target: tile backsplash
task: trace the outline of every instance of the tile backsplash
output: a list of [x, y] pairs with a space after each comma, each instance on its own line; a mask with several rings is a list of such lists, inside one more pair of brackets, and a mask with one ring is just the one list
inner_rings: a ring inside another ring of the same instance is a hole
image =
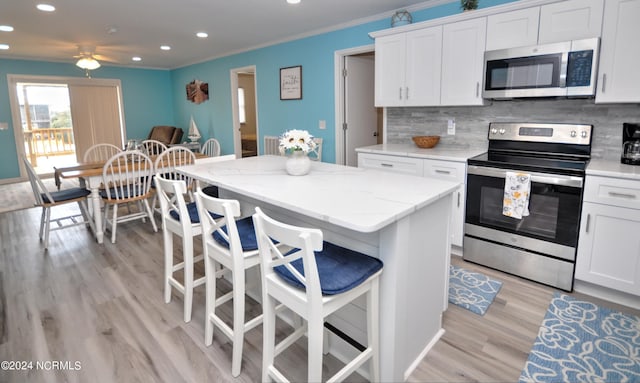
[[[490, 101], [484, 106], [448, 107], [412, 107], [387, 109], [387, 143], [412, 143], [411, 137], [417, 135], [440, 135], [441, 139], [438, 145], [472, 149], [486, 149], [489, 122], [545, 122], [590, 124], [594, 126], [594, 135], [592, 141], [592, 157], [619, 161], [622, 144], [622, 122], [640, 122], [640, 104], [595, 104], [593, 99], [521, 99], [523, 100]], [[456, 135], [447, 135], [447, 120], [455, 118], [456, 128]]]

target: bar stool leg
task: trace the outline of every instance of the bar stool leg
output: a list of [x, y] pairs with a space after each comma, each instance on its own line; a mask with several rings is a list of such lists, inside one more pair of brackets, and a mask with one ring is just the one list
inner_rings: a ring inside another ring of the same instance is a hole
[[171, 299], [171, 294], [172, 290], [171, 287], [170, 280], [173, 276], [173, 234], [167, 230], [163, 230], [164, 258], [164, 268], [165, 266], [164, 275], [164, 295], [165, 303], [170, 303]]
[[184, 280], [183, 287], [184, 285], [184, 319], [185, 323], [191, 322], [192, 312], [193, 290], [194, 279], [193, 272], [194, 274], [193, 247], [193, 242], [183, 237], [182, 240], [183, 244]]

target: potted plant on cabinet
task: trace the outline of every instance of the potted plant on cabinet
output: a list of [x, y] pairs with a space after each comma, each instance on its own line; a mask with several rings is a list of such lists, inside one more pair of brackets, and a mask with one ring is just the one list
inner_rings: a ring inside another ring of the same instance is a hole
[[464, 11], [473, 10], [477, 9], [478, 5], [478, 0], [461, 0], [461, 7], [463, 10]]

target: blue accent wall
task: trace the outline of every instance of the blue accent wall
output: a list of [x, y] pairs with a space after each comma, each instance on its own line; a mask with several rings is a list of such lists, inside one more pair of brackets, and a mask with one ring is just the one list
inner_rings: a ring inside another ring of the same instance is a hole
[[[389, 28], [391, 15], [387, 18], [360, 25], [208, 61], [169, 71], [124, 68], [104, 66], [92, 72], [93, 78], [107, 78], [120, 79], [122, 83], [126, 129], [128, 138], [145, 138], [152, 125], [167, 124], [188, 129], [189, 117], [193, 116], [203, 137], [201, 142], [213, 136], [220, 141], [223, 154], [233, 153], [232, 111], [231, 106], [230, 71], [235, 68], [256, 66], [257, 116], [260, 142], [264, 135], [279, 135], [288, 129], [305, 129], [315, 136], [324, 138], [323, 161], [335, 162], [334, 57], [335, 51], [373, 44], [367, 33]], [[0, 131], [0, 180], [19, 176], [18, 162], [14, 140], [6, 74], [21, 74], [82, 77], [83, 73], [71, 63], [58, 63], [0, 59], [0, 121], [9, 123], [9, 130]], [[303, 99], [280, 101], [279, 96], [279, 68], [302, 65]], [[413, 22], [425, 21], [460, 13], [459, 1], [453, 1], [444, 5], [412, 12]], [[209, 83], [209, 100], [199, 104], [193, 104], [186, 99], [185, 85], [195, 79]], [[515, 0], [480, 0], [480, 9], [511, 2]], [[327, 128], [323, 131], [318, 129], [318, 120], [325, 120]]]
[[[120, 79], [123, 97], [125, 126], [127, 131], [127, 137], [134, 138], [146, 138], [151, 127], [155, 125], [175, 125], [170, 83], [171, 72], [167, 70], [146, 70], [117, 67], [103, 66], [91, 73], [93, 78], [99, 78]], [[65, 63], [19, 60], [0, 59], [0, 122], [8, 122], [9, 130], [0, 130], [0, 180], [20, 177], [19, 161], [15, 145], [14, 130], [10, 107], [7, 74], [20, 75], [71, 77], [84, 77], [84, 72], [71, 63]]]

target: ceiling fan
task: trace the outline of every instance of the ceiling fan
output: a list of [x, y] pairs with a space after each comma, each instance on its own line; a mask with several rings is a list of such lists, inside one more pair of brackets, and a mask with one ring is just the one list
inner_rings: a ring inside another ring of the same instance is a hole
[[93, 70], [98, 69], [101, 65], [98, 59], [105, 61], [110, 61], [105, 57], [95, 54], [95, 46], [90, 46], [78, 45], [78, 51], [79, 53], [73, 57], [78, 59], [75, 65], [84, 70], [88, 78], [89, 76], [89, 71]]

